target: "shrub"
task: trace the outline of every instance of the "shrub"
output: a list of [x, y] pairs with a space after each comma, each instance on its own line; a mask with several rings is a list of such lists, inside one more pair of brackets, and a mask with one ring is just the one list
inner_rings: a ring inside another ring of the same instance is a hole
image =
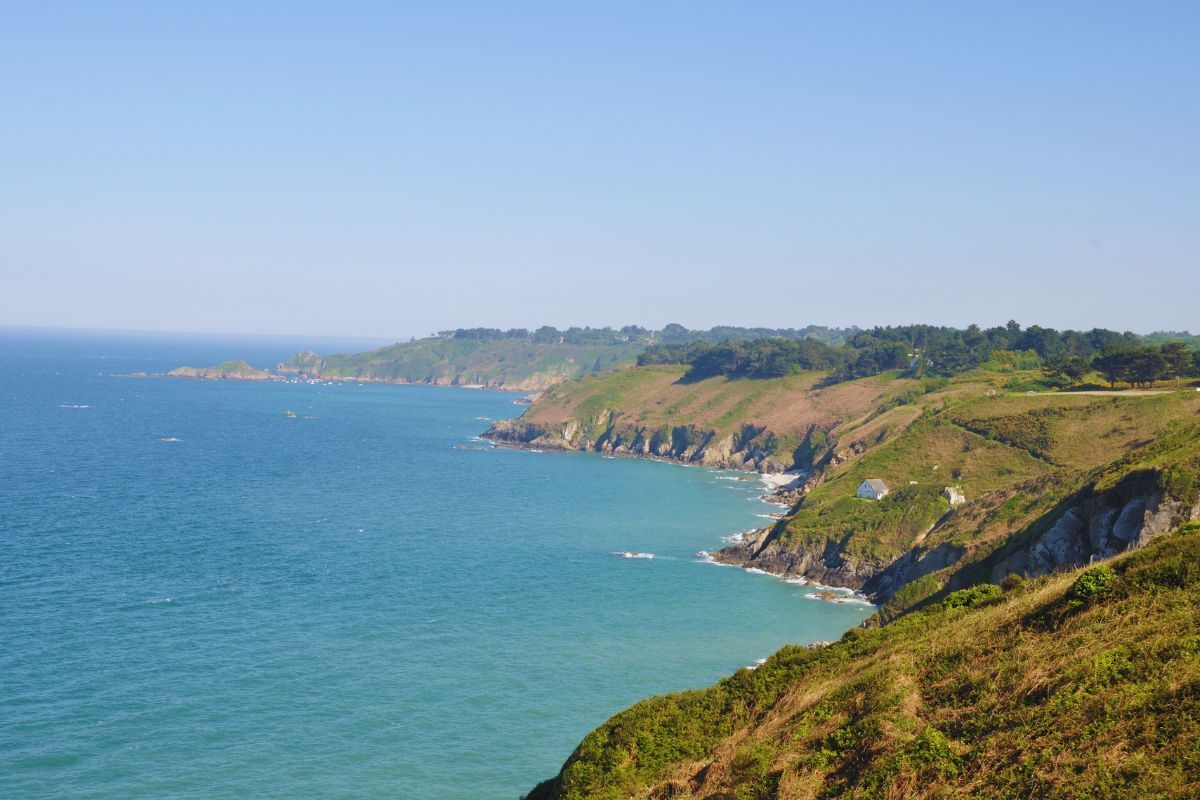
[[948, 594], [942, 602], [943, 607], [947, 609], [960, 608], [974, 608], [992, 604], [999, 601], [1003, 598], [1003, 589], [995, 584], [985, 583], [966, 589], [956, 591]]
[[1077, 607], [1091, 605], [1100, 600], [1110, 592], [1117, 578], [1115, 571], [1108, 564], [1103, 564], [1084, 571], [1070, 588], [1068, 595], [1070, 604]]
[[1020, 590], [1026, 582], [1026, 578], [1018, 573], [1009, 573], [1002, 581], [1000, 585], [1001, 589], [1006, 593], [1011, 593]]

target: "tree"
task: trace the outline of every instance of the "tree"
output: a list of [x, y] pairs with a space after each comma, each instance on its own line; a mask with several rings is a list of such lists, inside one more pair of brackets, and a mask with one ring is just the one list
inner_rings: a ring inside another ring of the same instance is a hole
[[1193, 362], [1193, 356], [1185, 343], [1176, 341], [1163, 343], [1159, 349], [1164, 362], [1164, 377], [1174, 378], [1177, 384], [1181, 377], [1187, 374]]
[[1072, 382], [1077, 381], [1087, 374], [1091, 367], [1091, 361], [1081, 356], [1068, 356], [1061, 355], [1048, 358], [1042, 370], [1050, 377]]
[[1166, 369], [1166, 361], [1159, 349], [1147, 348], [1133, 352], [1130, 365], [1130, 374], [1134, 383], [1143, 386], [1151, 386], [1157, 380], [1164, 376]]
[[1118, 382], [1127, 380], [1129, 376], [1130, 358], [1128, 352], [1117, 351], [1107, 353], [1095, 359], [1092, 365], [1109, 383], [1113, 388]]

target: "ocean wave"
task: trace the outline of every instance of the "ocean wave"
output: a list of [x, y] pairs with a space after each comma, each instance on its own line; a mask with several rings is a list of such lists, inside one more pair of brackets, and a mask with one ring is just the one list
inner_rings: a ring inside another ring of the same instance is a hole
[[655, 554], [635, 551], [617, 551], [612, 554], [628, 559], [651, 559], [655, 558]]
[[829, 596], [833, 593], [826, 591], [803, 594], [804, 598], [835, 604], [842, 604], [863, 605], [873, 607], [875, 605], [865, 598], [855, 594]]
[[87, 404], [59, 404], [59, 408], [70, 409], [88, 409], [92, 407]]

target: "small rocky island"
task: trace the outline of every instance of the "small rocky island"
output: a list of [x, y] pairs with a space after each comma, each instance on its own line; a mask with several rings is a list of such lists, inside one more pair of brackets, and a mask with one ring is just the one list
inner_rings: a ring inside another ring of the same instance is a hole
[[170, 377], [207, 379], [212, 380], [267, 380], [273, 377], [270, 372], [252, 367], [244, 359], [232, 359], [212, 367], [203, 367], [199, 368], [186, 366], [172, 370], [166, 375]]

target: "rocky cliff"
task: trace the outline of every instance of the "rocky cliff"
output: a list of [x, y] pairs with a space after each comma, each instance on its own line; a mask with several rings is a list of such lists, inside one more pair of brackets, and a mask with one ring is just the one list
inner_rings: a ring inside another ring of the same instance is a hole
[[1089, 483], [1015, 534], [1005, 537], [995, 549], [965, 546], [959, 537], [938, 537], [941, 528], [957, 521], [959, 530], [972, 529], [973, 539], [998, 541], [986, 528], [995, 518], [986, 512], [965, 523], [955, 517], [957, 510], [950, 511], [910, 548], [893, 557], [868, 557], [846, 548], [846, 539], [820, 542], [785, 540], [786, 521], [754, 531], [714, 555], [719, 562], [764, 570], [782, 576], [802, 577], [820, 584], [857, 589], [881, 605], [890, 602], [900, 592], [930, 576], [937, 576], [936, 589], [949, 591], [974, 585], [981, 579], [1000, 584], [1009, 574], [1032, 578], [1071, 569], [1142, 547], [1185, 522], [1200, 519], [1200, 502], [1194, 497], [1173, 496], [1166, 470], [1135, 470], [1106, 488]]
[[714, 554], [714, 559], [722, 563], [758, 569], [784, 577], [800, 577], [822, 585], [862, 590], [867, 583], [893, 563], [894, 559], [882, 559], [857, 556], [847, 552], [844, 543], [830, 540], [819, 543], [799, 542], [783, 542], [772, 527], [766, 527], [741, 536], [740, 540]]
[[1163, 473], [1147, 470], [1130, 474], [1110, 489], [1098, 491], [1091, 486], [1064, 504], [1065, 508], [1036, 525], [1024, 536], [1016, 538], [990, 560], [992, 581], [997, 583], [1010, 573], [1033, 577], [1072, 568], [1145, 546], [1153, 539], [1188, 521], [1200, 518], [1200, 502], [1170, 496], [1163, 484]]
[[664, 426], [652, 429], [644, 425], [622, 424], [616, 411], [607, 408], [598, 414], [583, 420], [571, 420], [557, 424], [532, 423], [520, 418], [495, 422], [483, 436], [495, 442], [516, 446], [544, 449], [591, 451], [614, 455], [640, 456], [726, 469], [766, 472], [783, 472], [793, 466], [792, 454], [777, 454], [772, 436], [764, 428], [747, 425], [735, 433], [722, 435], [715, 431], [692, 425]]

